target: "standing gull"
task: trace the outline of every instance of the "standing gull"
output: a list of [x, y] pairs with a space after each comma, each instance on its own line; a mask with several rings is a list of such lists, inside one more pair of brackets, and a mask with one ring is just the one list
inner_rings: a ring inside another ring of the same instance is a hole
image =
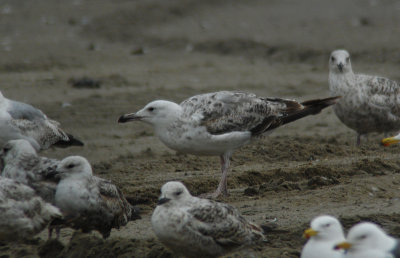
[[336, 50], [331, 53], [329, 64], [329, 86], [332, 96], [339, 95], [343, 97], [333, 108], [338, 118], [347, 126], [357, 132], [357, 145], [359, 145], [361, 140], [361, 136], [372, 132], [387, 133], [400, 130], [400, 87], [398, 83], [389, 79], [383, 77], [360, 74], [353, 74], [349, 53], [345, 50]]
[[326, 215], [315, 217], [311, 222], [311, 226], [309, 229], [305, 230], [304, 235], [308, 240], [301, 253], [301, 258], [318, 258], [322, 257], [327, 258], [341, 258], [343, 254], [339, 251], [334, 249], [334, 245], [345, 240], [345, 239], [342, 227], [339, 221], [334, 217]]
[[60, 175], [61, 179], [57, 187], [55, 195], [55, 202], [57, 207], [59, 207], [66, 221], [72, 228], [79, 229], [86, 233], [92, 230], [96, 230], [102, 234], [103, 238], [107, 238], [110, 234], [112, 228], [118, 228], [125, 225], [130, 221], [140, 218], [137, 208], [131, 206], [125, 198], [119, 188], [107, 180], [93, 176], [91, 167], [89, 163], [85, 158], [78, 156], [71, 156], [62, 160], [58, 166], [57, 171]]
[[2, 164], [1, 176], [12, 179], [29, 186], [35, 190], [36, 194], [43, 198], [47, 202], [54, 204], [54, 197], [59, 178], [57, 177], [56, 168], [59, 163], [58, 160], [38, 156], [35, 150], [28, 141], [21, 139], [17, 140], [11, 140], [5, 144], [0, 152], [0, 161]]
[[0, 91], [0, 147], [10, 140], [17, 139], [24, 139], [30, 142], [33, 147], [37, 150], [41, 150], [46, 149], [53, 145], [58, 147], [77, 146], [81, 146], [84, 144], [71, 135], [64, 132], [59, 126], [60, 124], [56, 121], [47, 118], [47, 116], [40, 110], [35, 108], [31, 105], [5, 98]]
[[60, 211], [54, 206], [43, 201], [40, 197], [36, 196], [33, 189], [23, 184], [7, 178], [0, 177], [0, 241], [10, 241], [28, 238], [40, 232], [55, 218], [61, 217]]
[[197, 95], [185, 100], [179, 105], [173, 102], [162, 100], [158, 100], [151, 102], [138, 112], [122, 115], [117, 122], [122, 123], [133, 121], [143, 121], [153, 126], [156, 134], [161, 141], [170, 148], [183, 153], [198, 155], [219, 155], [221, 162], [222, 176], [217, 189], [212, 197], [216, 197], [222, 194], [227, 196], [227, 175], [231, 156], [234, 150], [248, 143], [254, 138], [268, 132], [282, 125], [310, 115], [318, 114], [323, 109], [337, 102], [338, 97], [307, 101], [302, 103], [292, 100], [276, 98], [263, 98], [250, 93], [223, 91], [219, 92]]
[[161, 187], [161, 195], [158, 201], [158, 204], [152, 215], [151, 220], [153, 229], [159, 240], [176, 254], [186, 257], [218, 257], [240, 248], [243, 247], [266, 241], [263, 231], [260, 227], [244, 218], [235, 208], [227, 204], [216, 202], [212, 200], [199, 198], [192, 196], [184, 185], [179, 182], [169, 182]]
[[[381, 228], [376, 225], [372, 223], [366, 222], [361, 223], [357, 224], [350, 229], [345, 242], [340, 243], [336, 245], [336, 248], [340, 248], [348, 250], [348, 257], [365, 257], [358, 253], [368, 253], [367, 249], [368, 250], [377, 250], [387, 255], [382, 257], [389, 257], [400, 258], [400, 245], [398, 240], [386, 234]], [[377, 255], [376, 258], [380, 258]]]

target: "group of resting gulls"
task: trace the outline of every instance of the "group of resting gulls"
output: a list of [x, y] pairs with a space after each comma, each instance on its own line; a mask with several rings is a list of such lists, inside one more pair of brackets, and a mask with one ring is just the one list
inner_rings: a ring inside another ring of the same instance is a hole
[[[152, 227], [159, 240], [177, 255], [188, 257], [217, 257], [242, 247], [266, 242], [266, 231], [243, 216], [232, 206], [211, 199], [228, 195], [227, 178], [232, 152], [283, 125], [304, 117], [320, 113], [322, 109], [332, 105], [337, 116], [346, 125], [357, 132], [357, 145], [361, 140], [361, 136], [374, 132], [388, 133], [400, 130], [400, 86], [395, 82], [385, 78], [353, 73], [349, 53], [344, 50], [332, 51], [329, 61], [329, 85], [332, 97], [306, 101], [301, 103], [294, 100], [256, 96], [252, 93], [223, 91], [192, 96], [179, 104], [163, 100], [153, 101], [137, 112], [120, 116], [117, 122], [142, 121], [153, 126], [156, 136], [168, 147], [179, 152], [197, 155], [220, 156], [222, 176], [216, 191], [208, 195], [209, 199], [193, 197], [182, 183], [173, 181], [164, 184], [156, 207], [151, 218]], [[139, 217], [139, 209], [128, 202], [119, 188], [107, 180], [94, 176], [89, 162], [82, 156], [69, 156], [62, 161], [39, 156], [38, 152], [53, 146], [83, 146], [82, 142], [61, 129], [58, 122], [49, 119], [39, 110], [27, 104], [7, 99], [0, 92], [0, 145], [2, 149], [0, 153], [0, 241], [6, 241], [29, 238], [48, 227], [50, 239], [54, 229], [58, 238], [61, 228], [68, 227], [88, 232], [95, 230], [107, 239], [112, 228], [118, 228]], [[360, 223], [353, 227], [345, 238], [339, 221], [332, 216], [320, 216], [311, 221], [311, 228], [305, 231], [305, 236], [309, 239], [301, 254], [301, 258], [328, 257], [400, 257], [397, 241], [387, 235], [376, 225], [369, 223]], [[383, 139], [384, 146], [400, 141], [400, 136]]]

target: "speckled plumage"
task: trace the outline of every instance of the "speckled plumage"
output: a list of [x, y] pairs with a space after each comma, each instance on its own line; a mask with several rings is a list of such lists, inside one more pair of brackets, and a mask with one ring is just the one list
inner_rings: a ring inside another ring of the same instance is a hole
[[137, 209], [131, 206], [127, 201], [118, 187], [107, 180], [93, 176], [90, 164], [84, 157], [75, 156], [64, 158], [57, 167], [57, 173], [60, 173], [61, 179], [57, 187], [55, 198], [56, 206], [60, 208], [65, 218], [65, 223], [76, 229], [80, 229], [84, 232], [89, 232], [92, 230], [97, 230], [106, 238], [109, 236], [112, 228], [118, 228], [125, 225], [131, 220], [139, 218]]
[[337, 116], [345, 125], [354, 130], [360, 135], [364, 135], [373, 132], [386, 133], [400, 130], [400, 85], [396, 82], [386, 78], [375, 76], [360, 74], [354, 74], [351, 65], [350, 56], [348, 52], [344, 50], [337, 50], [332, 52], [329, 63], [330, 68], [329, 77], [329, 87], [332, 95], [341, 95], [342, 98], [333, 108]]
[[66, 146], [73, 145], [82, 146], [83, 144], [72, 136], [64, 132], [59, 126], [60, 124], [56, 121], [47, 118], [47, 116], [40, 110], [28, 104], [7, 99], [0, 93], [0, 147], [10, 140], [19, 139], [24, 139], [30, 142], [33, 147], [37, 150], [41, 150], [46, 149], [53, 145]]
[[43, 201], [39, 196], [36, 196], [34, 190], [23, 184], [7, 178], [0, 177], [0, 240], [5, 241], [11, 241], [19, 239], [26, 239], [42, 231], [52, 219], [61, 217], [60, 211], [52, 205]]
[[185, 186], [179, 182], [168, 182], [162, 188], [159, 204], [154, 211], [151, 220], [153, 229], [160, 241], [172, 250], [175, 254], [187, 257], [217, 257], [238, 249], [243, 247], [261, 243], [266, 240], [262, 229], [257, 225], [251, 222], [244, 217], [233, 207], [227, 204], [216, 202], [212, 200], [199, 198], [191, 196]]
[[324, 108], [337, 102], [336, 97], [326, 99], [306, 101], [302, 103], [292, 100], [276, 98], [263, 98], [251, 93], [240, 92], [220, 91], [221, 92], [208, 93], [194, 96], [184, 101], [179, 105], [173, 102], [161, 100], [154, 101], [148, 104], [141, 110], [136, 113], [123, 115], [119, 119], [120, 123], [138, 120], [151, 124], [154, 128], [156, 134], [161, 141], [170, 148], [182, 153], [198, 155], [217, 155], [221, 157], [222, 171], [223, 175], [218, 188], [214, 196], [221, 194], [227, 194], [226, 185], [226, 176], [231, 156], [233, 151], [248, 143], [254, 138], [269, 132], [278, 127], [306, 116], [319, 113]]
[[2, 177], [9, 178], [27, 185], [34, 189], [36, 193], [47, 202], [54, 204], [54, 198], [55, 192], [59, 179], [56, 174], [56, 168], [59, 163], [58, 160], [38, 156], [35, 150], [28, 141], [21, 139], [17, 140], [12, 140], [6, 143], [0, 153], [0, 159], [3, 165], [1, 172]]

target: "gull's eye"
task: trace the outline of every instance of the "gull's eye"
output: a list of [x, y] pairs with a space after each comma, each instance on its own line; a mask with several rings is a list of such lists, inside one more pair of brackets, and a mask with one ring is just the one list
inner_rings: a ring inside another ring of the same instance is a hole
[[350, 58], [348, 56], [346, 59], [347, 64], [349, 62]]
[[331, 227], [329, 226], [332, 224], [328, 223], [323, 226], [327, 227]]
[[332, 56], [331, 59], [332, 63], [333, 62], [335, 61], [335, 57]]
[[154, 107], [150, 107], [146, 109], [151, 112], [154, 111], [155, 108]]
[[11, 148], [9, 146], [5, 146], [3, 149], [4, 154], [5, 153], [8, 152]]
[[358, 239], [362, 240], [367, 238], [367, 235], [364, 234], [364, 235], [359, 236]]
[[75, 168], [75, 164], [70, 164], [66, 167], [69, 169], [73, 168], [74, 166]]
[[180, 191], [175, 192], [176, 197], [177, 196], [181, 195], [183, 191], [182, 190], [178, 190]]

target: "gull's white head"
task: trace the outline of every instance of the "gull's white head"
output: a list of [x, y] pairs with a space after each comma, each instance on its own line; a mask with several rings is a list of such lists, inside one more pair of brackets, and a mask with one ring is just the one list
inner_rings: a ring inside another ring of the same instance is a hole
[[23, 139], [20, 139], [16, 140], [11, 140], [6, 143], [3, 147], [4, 148], [0, 151], [0, 155], [4, 160], [7, 164], [7, 161], [14, 159], [18, 160], [21, 156], [28, 155], [36, 155], [36, 151], [28, 141]]
[[311, 221], [311, 227], [303, 232], [306, 238], [311, 238], [317, 240], [333, 240], [340, 241], [344, 239], [344, 235], [343, 230], [341, 224], [335, 217], [327, 215], [323, 215], [315, 218]]
[[343, 74], [350, 72], [352, 72], [350, 57], [349, 53], [345, 50], [336, 50], [331, 53], [329, 61], [330, 72], [332, 73]]
[[350, 229], [347, 238], [346, 242], [339, 243], [335, 248], [340, 249], [347, 249], [350, 251], [358, 251], [366, 249], [377, 249], [383, 251], [388, 251], [395, 247], [396, 241], [395, 239], [389, 236], [379, 227], [375, 224], [368, 222], [363, 222], [357, 224]]
[[74, 176], [75, 177], [84, 177], [91, 176], [92, 174], [92, 169], [90, 164], [87, 160], [86, 158], [79, 156], [70, 156], [68, 157], [63, 159], [57, 167], [56, 171], [60, 174], [61, 178], [65, 178]]
[[142, 121], [155, 126], [162, 124], [168, 124], [172, 122], [181, 114], [182, 110], [181, 106], [175, 103], [170, 101], [161, 100], [157, 100], [149, 103], [142, 109], [135, 113], [126, 114], [121, 116], [117, 122], [122, 123], [133, 121]]
[[168, 205], [178, 204], [190, 199], [192, 197], [191, 195], [185, 186], [185, 185], [180, 182], [174, 181], [170, 181], [162, 186], [161, 190], [161, 194], [158, 200], [158, 201], [157, 205], [170, 206]]

